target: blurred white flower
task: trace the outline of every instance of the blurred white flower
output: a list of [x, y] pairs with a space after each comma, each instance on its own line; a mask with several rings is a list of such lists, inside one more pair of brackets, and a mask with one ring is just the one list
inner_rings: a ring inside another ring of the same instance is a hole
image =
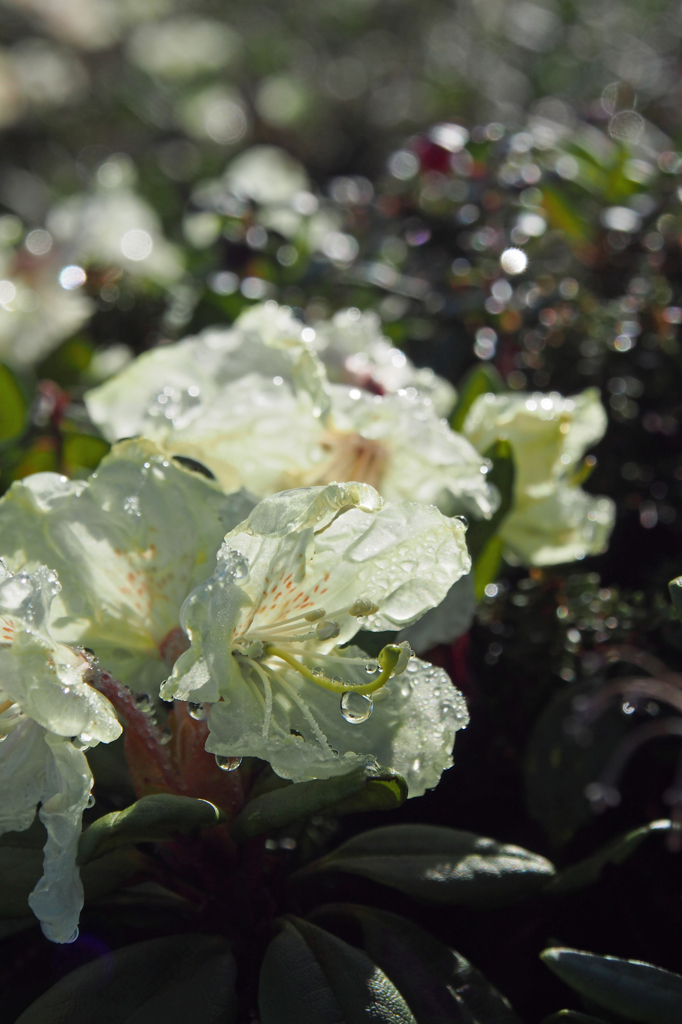
[[172, 79], [187, 79], [208, 72], [215, 72], [231, 63], [240, 48], [241, 41], [237, 33], [223, 22], [212, 19], [186, 16], [142, 25], [134, 29], [127, 41], [126, 47], [128, 58], [153, 76]]
[[47, 831], [43, 875], [28, 900], [48, 939], [64, 943], [74, 939], [84, 896], [76, 860], [83, 811], [88, 804], [93, 781], [84, 750], [100, 742], [111, 742], [122, 732], [109, 701], [89, 684], [93, 668], [84, 653], [54, 641], [49, 628], [51, 606], [60, 589], [56, 574], [44, 566], [12, 575], [0, 560], [0, 790], [0, 833], [26, 830], [32, 823], [39, 803], [39, 817]]
[[415, 388], [431, 399], [438, 415], [446, 416], [451, 412], [456, 396], [454, 388], [444, 379], [438, 376], [429, 368], [416, 368], [409, 358], [382, 334], [380, 317], [374, 312], [361, 313], [356, 308], [337, 312], [332, 319], [316, 324], [313, 347], [325, 364], [331, 380], [356, 385], [378, 393], [395, 392], [402, 389]]
[[516, 469], [514, 504], [500, 531], [511, 556], [529, 565], [549, 565], [581, 558], [604, 551], [614, 520], [614, 504], [609, 498], [591, 496], [580, 489], [577, 477], [580, 461], [586, 450], [603, 436], [608, 422], [597, 389], [588, 389], [574, 398], [565, 398], [556, 393], [482, 395], [475, 401], [464, 424], [463, 432], [482, 454], [499, 438], [507, 439], [512, 447]]
[[95, 191], [75, 195], [52, 208], [47, 218], [47, 227], [62, 248], [66, 258], [64, 262], [80, 265], [95, 264], [120, 267], [133, 276], [143, 277], [163, 285], [170, 284], [180, 276], [183, 270], [183, 258], [180, 250], [165, 239], [160, 222], [154, 210], [125, 184], [101, 185]]
[[468, 722], [464, 701], [443, 671], [410, 658], [409, 645], [385, 647], [376, 661], [357, 648], [338, 650], [361, 628], [378, 631], [406, 626], [440, 601], [452, 584], [470, 569], [462, 522], [442, 516], [435, 508], [412, 503], [386, 504], [370, 486], [354, 483], [282, 492], [259, 503], [246, 521], [226, 536], [214, 575], [187, 597], [181, 622], [191, 641], [191, 649], [182, 655], [162, 690], [164, 698], [211, 702], [207, 749], [221, 757], [255, 756], [269, 760], [277, 774], [298, 781], [342, 774], [372, 758], [406, 776], [412, 797], [437, 784], [443, 770], [450, 766], [454, 733]]

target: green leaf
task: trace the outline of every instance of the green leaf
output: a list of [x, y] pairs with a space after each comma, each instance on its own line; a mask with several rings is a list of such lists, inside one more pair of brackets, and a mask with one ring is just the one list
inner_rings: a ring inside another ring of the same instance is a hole
[[614, 1013], [640, 1024], [678, 1024], [682, 1019], [682, 976], [664, 970], [646, 963], [599, 955], [568, 948], [548, 948], [540, 955], [543, 962], [568, 985], [586, 998]]
[[500, 536], [494, 536], [489, 540], [476, 560], [473, 567], [475, 591], [477, 600], [482, 600], [487, 585], [493, 582], [498, 578], [504, 547], [504, 542]]
[[548, 885], [548, 892], [556, 894], [572, 891], [591, 884], [597, 881], [604, 867], [608, 864], [621, 864], [638, 848], [645, 839], [653, 833], [670, 831], [673, 827], [672, 822], [664, 819], [653, 822], [620, 836], [588, 858], [559, 872]]
[[291, 785], [260, 795], [246, 805], [234, 823], [232, 833], [234, 840], [243, 841], [272, 830], [281, 828], [325, 811], [340, 814], [395, 809], [407, 799], [407, 785], [401, 776], [389, 769], [374, 770], [364, 767], [360, 767], [346, 775]]
[[[37, 818], [27, 831], [6, 833], [0, 840], [0, 918], [8, 919], [32, 916], [27, 899], [43, 873], [43, 847], [46, 841], [46, 830]], [[85, 866], [81, 871], [81, 878], [84, 886], [86, 902], [100, 898], [118, 887], [140, 867], [137, 860], [128, 853], [117, 852], [107, 856], [95, 864]]]
[[458, 1024], [493, 1021], [497, 1024], [522, 1024], [508, 1002], [463, 956], [448, 948], [423, 929], [398, 915], [352, 904], [337, 904], [320, 908], [314, 915], [316, 920], [350, 919], [361, 927], [364, 950], [372, 961], [377, 964], [403, 995], [418, 1024], [435, 1024], [446, 1021]]
[[679, 618], [682, 619], [682, 576], [680, 576], [670, 581], [668, 585], [671, 599], [676, 612]]
[[540, 1024], [607, 1024], [601, 1019], [572, 1010], [562, 1010], [545, 1018]]
[[633, 725], [618, 707], [609, 707], [590, 724], [589, 742], [579, 743], [566, 734], [566, 724], [574, 714], [574, 701], [592, 694], [589, 684], [581, 683], [560, 689], [557, 695], [545, 708], [536, 721], [527, 749], [524, 770], [526, 797], [531, 817], [540, 822], [554, 844], [559, 845], [566, 843], [578, 827], [593, 819], [593, 812], [585, 794], [586, 786], [600, 778], [616, 746]]
[[514, 487], [516, 472], [512, 449], [508, 440], [497, 440], [485, 453], [484, 457], [493, 463], [486, 479], [497, 488], [500, 494], [500, 505], [490, 520], [476, 520], [470, 526], [467, 532], [467, 546], [475, 562], [486, 546], [498, 533], [503, 523], [513, 506], [514, 500]]
[[0, 362], [0, 443], [12, 441], [20, 436], [23, 432], [26, 419], [27, 407], [22, 391], [15, 377], [8, 367]]
[[94, 822], [81, 835], [78, 858], [81, 865], [101, 856], [117, 847], [134, 843], [165, 840], [177, 834], [188, 834], [220, 823], [223, 819], [222, 812], [213, 804], [206, 800], [169, 794], [154, 794], [142, 798], [126, 809], [105, 815]]
[[110, 445], [102, 439], [91, 434], [69, 433], [64, 436], [62, 447], [62, 455], [65, 471], [70, 477], [79, 474], [86, 475], [96, 468], [101, 460], [110, 450]]
[[499, 374], [492, 365], [486, 362], [479, 362], [464, 377], [451, 419], [451, 426], [454, 431], [461, 432], [464, 423], [471, 407], [477, 398], [486, 393], [500, 393], [506, 390], [503, 380]]
[[361, 875], [420, 899], [449, 904], [463, 904], [480, 907], [501, 905], [529, 896], [541, 890], [555, 871], [553, 865], [544, 858], [519, 847], [505, 844], [467, 832], [427, 825], [395, 825], [376, 829], [353, 837], [336, 850], [298, 872], [298, 877], [313, 872], [335, 870]]
[[259, 985], [259, 1013], [261, 1024], [366, 1024], [370, 1020], [375, 1024], [416, 1024], [403, 998], [388, 978], [365, 954], [311, 923], [293, 917], [286, 920], [282, 932], [269, 944], [262, 966]]
[[236, 1018], [235, 983], [235, 964], [226, 942], [222, 938], [195, 934], [158, 938], [125, 947], [82, 966], [63, 978], [28, 1008], [18, 1019], [16, 1024], [108, 1024], [146, 1024], [162, 1020], [166, 1024], [186, 1024], [189, 1020], [208, 1024], [228, 1024]]

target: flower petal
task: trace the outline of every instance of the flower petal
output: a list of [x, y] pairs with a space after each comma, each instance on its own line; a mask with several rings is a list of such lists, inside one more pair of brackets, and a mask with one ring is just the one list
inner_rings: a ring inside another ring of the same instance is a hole
[[85, 755], [65, 739], [46, 733], [44, 741], [48, 748], [46, 779], [39, 816], [46, 828], [48, 836], [44, 851], [43, 876], [29, 897], [29, 905], [40, 922], [44, 935], [53, 942], [71, 942], [75, 936], [79, 915], [83, 905], [83, 889], [76, 860], [83, 812], [88, 802], [93, 780]]
[[226, 531], [243, 519], [253, 504], [244, 494], [224, 495], [214, 483], [165, 459], [151, 441], [128, 441], [116, 447], [88, 482], [71, 482], [54, 474], [37, 474], [13, 485], [0, 503], [0, 528], [4, 555], [11, 570], [31, 569], [44, 562], [57, 570], [63, 589], [53, 602], [50, 629], [57, 641], [91, 647], [114, 675], [135, 687], [157, 686], [167, 673], [162, 660], [163, 642], [178, 625], [181, 605], [189, 591], [212, 571], [216, 552]]
[[[442, 772], [452, 764], [452, 748], [456, 731], [467, 724], [468, 716], [463, 698], [444, 671], [412, 657], [404, 674], [391, 680], [381, 691], [382, 697], [365, 721], [351, 723], [343, 717], [339, 695], [306, 683], [296, 673], [284, 671], [286, 687], [274, 686], [272, 714], [267, 716], [255, 685], [245, 680], [226, 699], [214, 705], [208, 718], [210, 733], [206, 749], [221, 756], [256, 756], [269, 761], [277, 774], [297, 781], [341, 775], [372, 757], [383, 767], [393, 768], [406, 778], [411, 798], [438, 784]], [[357, 682], [362, 682], [363, 668], [351, 664], [346, 671]], [[364, 652], [352, 647], [338, 652], [341, 658], [362, 656]]]
[[527, 565], [544, 566], [579, 560], [589, 555], [598, 554], [606, 549], [615, 518], [615, 505], [610, 498], [591, 495], [576, 487], [560, 482], [548, 496], [536, 499], [531, 498], [519, 504], [503, 523], [500, 533], [512, 555]]
[[45, 731], [30, 719], [24, 719], [0, 742], [0, 791], [2, 795], [0, 802], [0, 834], [11, 831], [23, 831], [31, 825], [35, 817], [36, 808], [44, 792], [48, 751], [44, 742]]

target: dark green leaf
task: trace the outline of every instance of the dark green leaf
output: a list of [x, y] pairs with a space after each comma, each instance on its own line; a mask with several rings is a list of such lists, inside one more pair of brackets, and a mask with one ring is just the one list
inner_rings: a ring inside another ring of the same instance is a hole
[[486, 479], [497, 488], [500, 494], [500, 505], [490, 520], [477, 520], [472, 522], [467, 532], [467, 546], [475, 562], [493, 537], [498, 533], [514, 502], [515, 465], [511, 446], [507, 440], [499, 440], [485, 452], [485, 457], [493, 463]]
[[291, 785], [259, 796], [246, 805], [236, 820], [232, 830], [233, 837], [239, 841], [304, 820], [323, 811], [329, 811], [339, 814], [392, 809], [401, 805], [407, 797], [407, 785], [401, 776], [389, 769], [373, 770], [361, 767], [346, 775]]
[[637, 849], [646, 838], [654, 832], [667, 832], [673, 827], [669, 820], [659, 820], [620, 836], [588, 858], [559, 872], [548, 886], [548, 891], [557, 894], [578, 889], [597, 881], [602, 870], [608, 863], [621, 864]]
[[370, 959], [377, 964], [401, 992], [419, 1024], [434, 1024], [445, 1021], [466, 1024], [520, 1024], [519, 1019], [501, 994], [463, 957], [449, 949], [422, 928], [395, 914], [350, 904], [339, 904], [320, 908], [314, 915], [316, 920], [352, 919], [362, 928], [363, 947]]
[[679, 618], [682, 619], [682, 575], [669, 582], [668, 586], [672, 602]]
[[22, 391], [14, 376], [7, 366], [0, 363], [0, 443], [10, 441], [20, 436], [23, 431], [26, 417], [27, 408]]
[[569, 948], [549, 948], [541, 954], [542, 961], [568, 985], [584, 997], [625, 1018], [645, 1024], [678, 1024], [682, 1019], [682, 976], [664, 970], [650, 964], [594, 954]]
[[361, 875], [421, 899], [443, 903], [488, 906], [504, 904], [534, 894], [543, 888], [556, 869], [544, 858], [519, 847], [505, 844], [467, 832], [427, 825], [396, 825], [373, 830], [352, 838], [330, 854], [306, 867], [299, 875], [311, 872], [335, 870]]
[[177, 935], [143, 942], [123, 948], [80, 967], [62, 979], [35, 1002], [18, 1019], [16, 1024], [148, 1024], [158, 1021], [167, 1024], [185, 1024], [189, 1021], [205, 1024], [228, 1024], [235, 1019], [235, 964], [226, 942], [221, 938], [202, 935]]
[[368, 1020], [381, 1024], [415, 1024], [414, 1019], [401, 995], [381, 970], [363, 953], [315, 925], [296, 918], [289, 918], [284, 924], [283, 931], [269, 944], [262, 966], [259, 987], [259, 1007], [261, 1024], [367, 1024]]
[[473, 367], [462, 381], [458, 397], [451, 419], [451, 428], [456, 431], [461, 431], [469, 410], [477, 398], [486, 393], [500, 393], [506, 390], [503, 380], [493, 366], [486, 362], [480, 362]]
[[562, 689], [547, 706], [536, 721], [527, 749], [524, 771], [527, 802], [531, 816], [541, 824], [556, 845], [567, 842], [579, 826], [592, 819], [593, 813], [585, 794], [586, 787], [600, 777], [615, 747], [633, 725], [617, 708], [608, 708], [591, 724], [589, 733], [578, 742], [566, 734], [566, 724], [574, 714], [574, 701], [592, 692], [587, 685], [579, 684]]
[[79, 845], [79, 862], [84, 864], [122, 845], [168, 839], [177, 834], [188, 834], [203, 828], [218, 824], [222, 819], [222, 812], [213, 804], [205, 800], [169, 794], [155, 794], [142, 798], [126, 809], [108, 814], [97, 820], [82, 833]]
[[[32, 915], [28, 903], [28, 897], [42, 875], [43, 865], [43, 849], [46, 839], [46, 831], [38, 819], [27, 831], [7, 833], [0, 839], [0, 919], [19, 918]], [[95, 864], [85, 866], [81, 871], [81, 878], [84, 886], [86, 902], [99, 898], [114, 890], [139, 868], [137, 860], [128, 854], [119, 852], [108, 855]]]
[[556, 1013], [551, 1015], [543, 1020], [541, 1024], [606, 1024], [601, 1019], [572, 1010], [561, 1010]]

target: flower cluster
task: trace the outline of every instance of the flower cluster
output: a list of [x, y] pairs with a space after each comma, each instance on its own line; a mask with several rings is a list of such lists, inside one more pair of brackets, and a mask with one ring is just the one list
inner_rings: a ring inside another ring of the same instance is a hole
[[[603, 410], [592, 392], [570, 400], [556, 396], [483, 395], [469, 407], [461, 433], [442, 417], [456, 395], [431, 372], [420, 371], [380, 333], [376, 318], [351, 310], [308, 328], [285, 307], [267, 302], [241, 315], [231, 329], [211, 328], [196, 337], [150, 350], [85, 397], [89, 413], [115, 447], [86, 481], [43, 472], [15, 482], [0, 503], [1, 554], [7, 567], [0, 589], [3, 634], [0, 727], [7, 738], [0, 753], [9, 799], [2, 828], [28, 828], [38, 803], [48, 834], [44, 876], [30, 899], [48, 937], [64, 942], [73, 934], [83, 896], [75, 858], [81, 819], [93, 782], [84, 750], [122, 731], [104, 690], [124, 722], [129, 763], [135, 732], [127, 716], [135, 705], [169, 719], [163, 730], [147, 730], [148, 747], [200, 734], [211, 771], [236, 769], [244, 757], [265, 760], [280, 777], [298, 782], [344, 775], [358, 767], [391, 769], [404, 777], [411, 797], [433, 787], [451, 763], [455, 734], [469, 720], [464, 699], [444, 671], [413, 655], [464, 633], [475, 610], [464, 514], [498, 530], [509, 555], [538, 565], [578, 557], [605, 544], [612, 513], [608, 499], [593, 499], [579, 491], [580, 456], [603, 432]], [[496, 527], [501, 496], [489, 479], [492, 464], [486, 452], [501, 438], [510, 441], [517, 472], [510, 513]], [[361, 634], [390, 634], [376, 657], [365, 652]]]

